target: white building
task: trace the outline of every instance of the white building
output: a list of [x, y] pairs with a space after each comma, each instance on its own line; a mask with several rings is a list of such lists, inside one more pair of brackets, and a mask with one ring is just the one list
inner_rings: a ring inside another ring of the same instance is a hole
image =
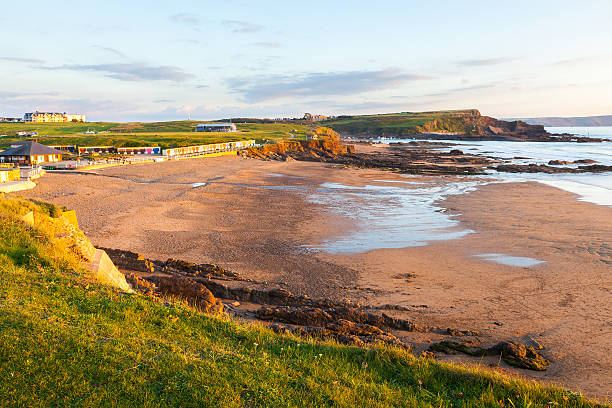
[[205, 123], [196, 125], [196, 131], [199, 132], [236, 132], [238, 127], [233, 123]]

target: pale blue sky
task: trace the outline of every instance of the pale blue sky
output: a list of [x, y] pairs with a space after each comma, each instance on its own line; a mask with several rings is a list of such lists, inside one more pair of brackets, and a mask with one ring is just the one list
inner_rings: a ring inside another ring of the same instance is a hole
[[612, 2], [608, 1], [387, 1], [247, 1], [237, 0], [215, 1], [52, 1], [4, 2], [0, 15], [0, 116], [19, 116], [34, 109], [85, 113], [89, 120], [161, 120], [184, 119], [189, 111], [194, 119], [213, 119], [234, 116], [280, 117], [301, 115], [305, 112], [336, 114], [475, 108], [497, 117], [612, 114], [612, 23]]

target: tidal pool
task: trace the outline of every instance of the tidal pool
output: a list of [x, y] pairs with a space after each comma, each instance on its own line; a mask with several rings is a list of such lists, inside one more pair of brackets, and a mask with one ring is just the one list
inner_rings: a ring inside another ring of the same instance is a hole
[[528, 268], [545, 262], [533, 258], [525, 257], [512, 256], [504, 254], [494, 253], [489, 253], [485, 254], [479, 254], [475, 256], [486, 261], [493, 262], [509, 266], [524, 267]]

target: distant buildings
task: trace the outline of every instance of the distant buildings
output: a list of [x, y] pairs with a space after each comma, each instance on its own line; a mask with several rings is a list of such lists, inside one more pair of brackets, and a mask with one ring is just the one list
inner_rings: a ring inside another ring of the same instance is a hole
[[24, 113], [24, 122], [49, 123], [79, 122], [85, 122], [85, 115], [77, 114], [72, 114], [52, 112], [43, 112], [35, 111], [35, 112]]
[[0, 153], [0, 163], [12, 163], [20, 165], [35, 165], [44, 163], [57, 162], [61, 161], [63, 152], [41, 144], [31, 141], [20, 141], [12, 144], [10, 148], [1, 152]]
[[21, 122], [22, 120], [22, 118], [6, 117], [0, 117], [0, 122]]
[[196, 125], [196, 131], [199, 132], [236, 132], [237, 130], [235, 123], [204, 123]]
[[303, 119], [304, 120], [308, 121], [313, 122], [323, 121], [328, 119], [328, 116], [322, 115], [314, 115], [309, 113], [305, 113]]

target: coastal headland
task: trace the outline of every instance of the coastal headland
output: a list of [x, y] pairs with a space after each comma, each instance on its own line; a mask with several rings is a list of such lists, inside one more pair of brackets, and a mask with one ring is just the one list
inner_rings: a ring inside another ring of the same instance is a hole
[[[321, 186], [342, 186], [352, 188], [397, 186], [410, 192], [424, 186], [441, 186], [471, 182], [465, 175], [416, 175], [408, 180], [401, 174], [368, 168], [360, 169], [326, 162], [266, 161], [227, 156], [110, 168], [72, 174], [50, 174], [40, 180], [36, 189], [18, 194], [51, 202], [76, 210], [80, 225], [96, 246], [135, 252], [150, 260], [178, 259], [197, 264], [214, 264], [238, 274], [243, 280], [224, 278], [229, 288], [285, 292], [315, 300], [362, 306], [367, 313], [413, 323], [432, 330], [406, 330], [390, 327], [386, 331], [419, 352], [440, 341], [459, 339], [472, 346], [488, 348], [500, 341], [518, 341], [543, 345], [539, 353], [552, 362], [545, 372], [516, 369], [520, 374], [558, 383], [604, 399], [611, 387], [612, 369], [608, 357], [612, 351], [608, 320], [612, 295], [608, 289], [612, 252], [609, 226], [612, 220], [611, 208], [577, 201], [575, 195], [536, 183], [487, 184], [474, 191], [448, 197], [436, 205], [460, 223], [455, 228], [474, 231], [457, 239], [432, 241], [420, 246], [372, 249], [348, 252], [325, 250], [327, 244], [366, 228], [359, 216], [359, 202], [341, 212], [333, 190], [321, 201]], [[227, 303], [237, 315], [256, 318], [263, 305], [248, 301]], [[501, 264], [481, 255], [489, 254], [532, 259], [543, 262], [529, 267]], [[438, 353], [438, 358], [466, 360], [476, 364], [511, 366], [496, 360]], [[259, 317], [284, 315], [287, 323], [287, 310], [260, 311]], [[368, 146], [356, 146], [356, 153], [367, 153]]]

